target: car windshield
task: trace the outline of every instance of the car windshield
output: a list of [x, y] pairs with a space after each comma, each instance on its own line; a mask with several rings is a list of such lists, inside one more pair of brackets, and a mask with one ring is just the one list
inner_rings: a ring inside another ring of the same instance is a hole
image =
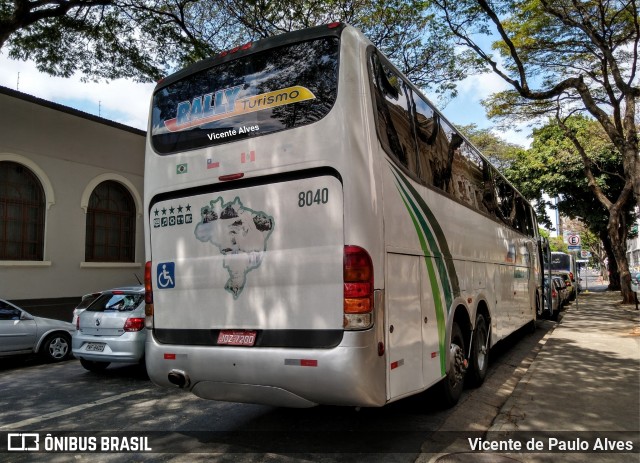
[[144, 294], [103, 294], [92, 304], [87, 309], [87, 311], [97, 311], [101, 312], [106, 311], [131, 311], [137, 308], [144, 299]]

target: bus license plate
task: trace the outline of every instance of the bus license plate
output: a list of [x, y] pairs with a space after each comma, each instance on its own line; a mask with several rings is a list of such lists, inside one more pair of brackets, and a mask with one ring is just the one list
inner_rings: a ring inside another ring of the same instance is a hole
[[252, 346], [255, 344], [256, 336], [256, 331], [242, 331], [226, 330], [222, 330], [219, 334], [217, 342], [218, 345], [245, 346]]
[[104, 351], [105, 345], [104, 343], [88, 343], [86, 347], [86, 351], [91, 351], [100, 352]]

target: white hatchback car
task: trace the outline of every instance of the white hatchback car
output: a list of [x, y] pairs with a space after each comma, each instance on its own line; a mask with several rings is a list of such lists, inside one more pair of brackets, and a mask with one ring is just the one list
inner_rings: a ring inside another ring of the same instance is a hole
[[145, 312], [144, 291], [144, 286], [134, 286], [114, 289], [102, 292], [99, 297], [77, 316], [76, 333], [73, 338], [73, 355], [79, 359], [84, 368], [91, 371], [102, 371], [112, 362], [127, 363], [144, 363], [144, 348], [147, 334], [144, 325]]

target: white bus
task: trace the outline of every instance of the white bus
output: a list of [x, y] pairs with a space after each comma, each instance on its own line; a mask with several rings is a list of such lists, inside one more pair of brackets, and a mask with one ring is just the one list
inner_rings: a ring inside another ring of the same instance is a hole
[[576, 266], [576, 260], [574, 255], [562, 252], [551, 252], [551, 273], [567, 273], [571, 282], [569, 301], [573, 301], [576, 299], [578, 291], [578, 286], [577, 279], [579, 282], [579, 277]]
[[456, 403], [466, 382], [480, 385], [486, 374], [490, 347], [527, 323], [534, 324], [542, 280], [536, 221], [531, 206], [361, 33], [348, 25], [335, 23], [250, 43], [194, 65], [161, 81], [154, 90], [145, 166], [147, 342], [146, 362], [149, 375], [156, 385], [180, 387], [206, 399], [300, 407], [328, 404], [351, 406], [382, 406], [440, 383], [445, 401]]

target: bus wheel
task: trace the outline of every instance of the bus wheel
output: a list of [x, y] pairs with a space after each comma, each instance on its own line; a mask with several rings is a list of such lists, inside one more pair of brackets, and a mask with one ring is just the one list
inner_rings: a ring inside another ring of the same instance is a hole
[[463, 391], [466, 366], [464, 338], [460, 329], [457, 323], [453, 322], [451, 335], [451, 339], [449, 357], [449, 366], [447, 374], [440, 383], [442, 397], [444, 404], [448, 407], [454, 406], [458, 401]]
[[483, 314], [477, 314], [475, 329], [473, 336], [471, 356], [469, 360], [470, 362], [470, 369], [467, 375], [467, 380], [472, 387], [479, 387], [484, 381], [488, 370], [489, 354], [488, 329], [487, 322]]

